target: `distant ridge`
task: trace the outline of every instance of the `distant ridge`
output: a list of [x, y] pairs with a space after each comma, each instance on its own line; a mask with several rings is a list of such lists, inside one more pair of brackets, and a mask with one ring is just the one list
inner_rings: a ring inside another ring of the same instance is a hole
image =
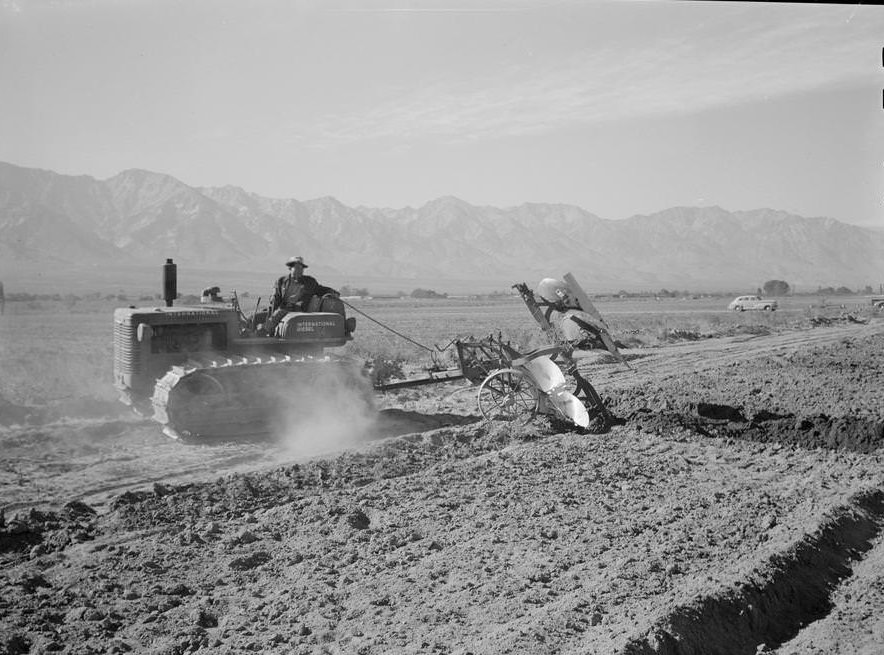
[[0, 163], [0, 259], [7, 267], [26, 262], [47, 267], [91, 261], [153, 266], [169, 257], [196, 267], [245, 271], [279, 269], [292, 252], [304, 255], [319, 273], [358, 279], [363, 276], [449, 280], [492, 279], [522, 281], [572, 271], [594, 289], [754, 289], [769, 279], [782, 279], [798, 287], [878, 285], [884, 281], [884, 231], [846, 224], [831, 218], [807, 218], [772, 209], [728, 211], [719, 207], [677, 207], [621, 220], [605, 220], [575, 205], [527, 203], [511, 208], [478, 207], [448, 195], [412, 209], [349, 207], [330, 197], [307, 200], [265, 198], [237, 187], [197, 188], [164, 174], [131, 168], [105, 181]]

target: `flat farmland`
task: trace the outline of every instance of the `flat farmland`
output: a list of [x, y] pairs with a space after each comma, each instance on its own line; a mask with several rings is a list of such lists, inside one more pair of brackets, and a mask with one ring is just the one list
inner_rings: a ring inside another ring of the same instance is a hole
[[[37, 407], [93, 399], [104, 401], [116, 396], [112, 388], [112, 318], [114, 307], [128, 304], [147, 305], [135, 296], [126, 301], [108, 300], [7, 302], [5, 314], [0, 320], [0, 361], [4, 374], [0, 380], [0, 400]], [[372, 318], [350, 311], [357, 319], [355, 338], [343, 351], [366, 357], [379, 356], [429, 364], [431, 353], [377, 324], [373, 319], [430, 349], [445, 349], [454, 338], [472, 336], [478, 338], [500, 333], [517, 348], [529, 349], [543, 344], [545, 339], [518, 296], [504, 296], [490, 299], [453, 298], [444, 300], [389, 299], [349, 300], [353, 307]], [[727, 298], [669, 299], [597, 299], [596, 305], [609, 324], [616, 339], [626, 346], [641, 348], [694, 337], [712, 337], [736, 333], [769, 332], [809, 325], [811, 317], [836, 317], [846, 310], [867, 318], [871, 310], [861, 297], [842, 306], [821, 298], [806, 296], [782, 299], [779, 312], [727, 312]], [[454, 363], [453, 348], [436, 355], [442, 363]]]
[[[377, 420], [352, 425], [348, 437], [308, 453], [283, 440], [183, 444], [165, 438], [155, 425], [118, 408], [111, 385], [113, 301], [8, 303], [0, 322], [0, 562], [0, 652], [4, 652], [559, 653], [880, 653], [884, 647], [884, 585], [879, 564], [884, 558], [884, 500], [882, 396], [884, 385], [884, 319], [865, 308], [796, 296], [782, 300], [780, 312], [733, 313], [724, 309], [729, 298], [597, 301], [630, 365], [589, 357], [583, 368], [619, 421], [605, 434], [578, 434], [541, 419], [524, 426], [480, 420], [473, 388], [459, 382], [379, 394]], [[351, 300], [353, 306], [430, 348], [455, 338], [501, 332], [516, 345], [540, 345], [542, 335], [517, 297], [488, 300]], [[429, 353], [359, 315], [356, 338], [346, 351], [423, 362]], [[326, 434], [317, 424], [301, 431]]]
[[[0, 399], [31, 406], [92, 397], [103, 400], [115, 396], [112, 387], [112, 319], [114, 307], [130, 304], [151, 306], [133, 297], [126, 301], [98, 300], [7, 302], [5, 314], [0, 320], [0, 360], [4, 373], [0, 386]], [[507, 296], [478, 300], [455, 298], [440, 300], [391, 299], [349, 300], [353, 307], [372, 318], [350, 311], [358, 320], [354, 341], [343, 350], [361, 355], [393, 357], [413, 361], [428, 360], [429, 352], [373, 322], [371, 318], [431, 349], [444, 348], [457, 337], [480, 337], [500, 333], [517, 347], [532, 347], [543, 344], [543, 336], [519, 297]], [[770, 313], [757, 312], [735, 313], [724, 310], [728, 300], [722, 298], [643, 300], [620, 299], [598, 300], [597, 305], [618, 339], [633, 346], [655, 345], [673, 339], [671, 332], [678, 330], [710, 336], [736, 331], [775, 330], [807, 323], [811, 315], [837, 315], [842, 309], [837, 305], [822, 306], [818, 298], [783, 299], [781, 311]]]

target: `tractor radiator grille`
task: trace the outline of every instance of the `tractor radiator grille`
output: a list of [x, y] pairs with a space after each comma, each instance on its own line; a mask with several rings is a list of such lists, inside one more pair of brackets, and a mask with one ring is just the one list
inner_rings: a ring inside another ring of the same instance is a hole
[[136, 341], [136, 329], [131, 321], [116, 321], [114, 328], [114, 364], [115, 372], [119, 374], [137, 374], [141, 369], [140, 350]]

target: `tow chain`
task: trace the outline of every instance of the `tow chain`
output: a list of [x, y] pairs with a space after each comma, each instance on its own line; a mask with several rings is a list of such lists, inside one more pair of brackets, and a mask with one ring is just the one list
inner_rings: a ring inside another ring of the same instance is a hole
[[442, 349], [437, 345], [431, 348], [407, 336], [376, 319], [344, 300], [339, 298], [342, 303], [354, 311], [360, 314], [366, 318], [403, 339], [431, 353], [432, 358], [435, 364], [437, 353], [445, 352], [451, 345], [455, 343], [456, 339], [454, 339]]

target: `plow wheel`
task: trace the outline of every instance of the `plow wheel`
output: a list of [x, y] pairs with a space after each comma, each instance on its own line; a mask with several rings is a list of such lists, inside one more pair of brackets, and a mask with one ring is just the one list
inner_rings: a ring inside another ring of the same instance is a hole
[[522, 373], [513, 369], [502, 369], [491, 374], [481, 384], [478, 394], [478, 401], [479, 409], [483, 417], [488, 420], [497, 420], [518, 421], [522, 424], [529, 422], [536, 414], [538, 406], [539, 394], [529, 379]]

